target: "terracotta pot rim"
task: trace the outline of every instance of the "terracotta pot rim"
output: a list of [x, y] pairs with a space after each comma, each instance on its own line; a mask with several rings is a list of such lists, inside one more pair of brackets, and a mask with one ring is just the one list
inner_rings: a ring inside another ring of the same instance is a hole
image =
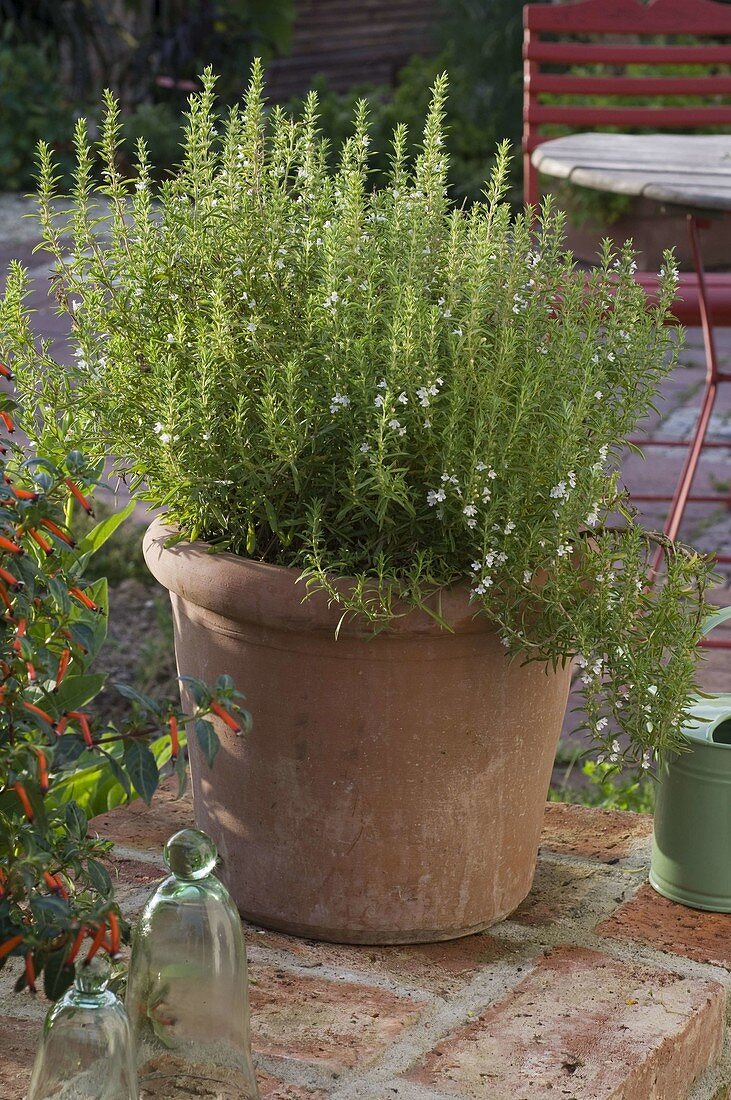
[[[150, 572], [168, 591], [195, 605], [237, 622], [254, 623], [295, 632], [310, 631], [338, 632], [339, 636], [373, 637], [375, 633], [406, 636], [438, 636], [452, 633], [467, 634], [496, 633], [495, 624], [471, 604], [469, 586], [461, 584], [440, 591], [428, 599], [427, 605], [439, 613], [449, 627], [447, 631], [428, 612], [405, 605], [396, 605], [400, 613], [387, 627], [376, 632], [367, 620], [354, 616], [343, 619], [342, 607], [330, 603], [326, 593], [319, 591], [307, 597], [301, 570], [262, 563], [227, 552], [212, 553], [208, 544], [201, 540], [165, 547], [165, 542], [177, 531], [157, 517], [149, 526], [143, 540], [143, 553]], [[354, 582], [346, 578], [337, 578], [334, 583], [345, 592]]]

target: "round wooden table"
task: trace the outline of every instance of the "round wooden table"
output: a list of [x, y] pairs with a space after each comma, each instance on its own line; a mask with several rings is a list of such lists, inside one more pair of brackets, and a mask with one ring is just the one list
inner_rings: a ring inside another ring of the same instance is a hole
[[[633, 440], [643, 445], [685, 446], [687, 450], [683, 469], [673, 495], [637, 494], [635, 500], [670, 501], [670, 508], [664, 531], [671, 538], [677, 537], [687, 500], [729, 503], [728, 495], [710, 494], [690, 495], [701, 451], [706, 443], [706, 434], [717, 395], [718, 383], [731, 382], [731, 374], [719, 370], [706, 282], [698, 233], [698, 215], [731, 211], [731, 135], [633, 134], [598, 132], [583, 132], [545, 141], [532, 152], [531, 161], [540, 172], [578, 185], [612, 193], [645, 197], [663, 203], [679, 205], [686, 209], [692, 254], [697, 279], [699, 310], [706, 355], [706, 378], [700, 413], [690, 444], [683, 440]], [[731, 554], [717, 554], [718, 562], [731, 562]], [[662, 558], [660, 551], [652, 566], [653, 574]]]
[[640, 196], [693, 209], [731, 211], [731, 135], [632, 134], [589, 132], [575, 134], [543, 142], [532, 152], [532, 162], [542, 173], [583, 186], [613, 193]]

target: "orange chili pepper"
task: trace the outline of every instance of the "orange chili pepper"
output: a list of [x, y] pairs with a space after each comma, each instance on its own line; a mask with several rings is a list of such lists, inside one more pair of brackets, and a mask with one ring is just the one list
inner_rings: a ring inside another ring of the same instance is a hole
[[46, 528], [53, 535], [71, 547], [75, 547], [75, 540], [67, 533], [54, 523], [46, 518], [40, 519], [40, 525]]
[[56, 683], [53, 690], [57, 691], [65, 675], [68, 668], [71, 656], [71, 652], [69, 648], [64, 648], [59, 658], [59, 661], [56, 673]]
[[88, 515], [93, 516], [94, 512], [91, 504], [78, 487], [70, 478], [65, 478], [64, 482], [72, 494]]
[[64, 964], [66, 966], [71, 966], [74, 961], [83, 941], [87, 934], [87, 929], [82, 925], [77, 933], [70, 950], [66, 957]]
[[211, 709], [234, 733], [241, 733], [241, 728], [232, 715], [217, 702], [214, 700], [211, 704]]
[[0, 375], [5, 378], [9, 380], [13, 380], [13, 374], [6, 364], [0, 362]]
[[25, 974], [28, 987], [30, 992], [34, 994], [36, 993], [35, 979], [35, 969], [32, 954], [29, 952], [25, 957]]
[[28, 534], [47, 555], [51, 555], [53, 552], [53, 548], [49, 541], [36, 530], [28, 527]]
[[23, 582], [4, 568], [0, 567], [0, 577], [11, 589], [16, 590], [23, 587]]
[[78, 587], [69, 587], [69, 593], [77, 599], [87, 608], [95, 612], [100, 612], [101, 608]]
[[42, 794], [46, 794], [49, 788], [48, 772], [47, 759], [45, 753], [40, 748], [36, 748], [35, 751], [37, 755], [38, 759], [39, 785]]
[[35, 705], [25, 700], [21, 700], [21, 705], [23, 708], [41, 718], [53, 727], [54, 724], [54, 720], [48, 713]]
[[119, 922], [115, 913], [110, 911], [108, 916], [110, 931], [110, 945], [109, 954], [114, 956], [119, 952], [120, 940], [120, 935]]
[[4, 536], [0, 536], [0, 549], [16, 554], [21, 555], [25, 552], [23, 548]]
[[3, 422], [7, 431], [11, 434], [15, 432], [15, 426], [13, 421], [9, 414], [3, 411], [0, 411], [0, 418]]
[[94, 744], [87, 716], [81, 712], [73, 711], [68, 711], [68, 718], [76, 721], [80, 727], [84, 741], [90, 748]]
[[177, 718], [171, 715], [168, 721], [170, 730], [171, 744], [171, 758], [176, 761], [179, 751], [179, 738]]
[[5, 606], [8, 610], [12, 610], [13, 605], [11, 600], [7, 589], [4, 584], [0, 580], [0, 599]]
[[0, 958], [2, 958], [9, 954], [13, 949], [23, 942], [23, 935], [15, 935], [9, 939], [3, 944], [0, 947]]
[[34, 818], [33, 810], [30, 801], [23, 785], [20, 781], [19, 781], [14, 784], [14, 788], [29, 822], [32, 822]]
[[106, 922], [103, 921], [99, 927], [94, 937], [85, 961], [88, 963], [92, 960], [104, 940], [106, 932]]

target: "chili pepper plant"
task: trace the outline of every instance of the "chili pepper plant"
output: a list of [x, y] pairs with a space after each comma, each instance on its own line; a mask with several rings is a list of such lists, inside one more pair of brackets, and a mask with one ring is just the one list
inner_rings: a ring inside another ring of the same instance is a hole
[[[84, 570], [91, 556], [114, 531], [125, 515], [121, 512], [97, 524], [77, 545], [70, 531], [74, 507], [93, 512], [89, 494], [101, 475], [100, 464], [91, 465], [79, 452], [70, 452], [61, 463], [24, 455], [16, 444], [3, 444], [0, 483], [0, 831], [0, 969], [15, 957], [24, 961], [15, 988], [34, 991], [40, 978], [47, 997], [58, 998], [72, 981], [74, 960], [104, 950], [114, 958], [129, 931], [114, 899], [112, 882], [103, 860], [111, 844], [89, 833], [85, 810], [69, 793], [80, 770], [105, 767], [128, 798], [137, 794], [149, 802], [157, 788], [163, 764], [177, 773], [181, 794], [186, 781], [185, 724], [192, 725], [211, 764], [219, 745], [209, 717], [213, 712], [241, 732], [249, 721], [230, 680], [223, 676], [212, 690], [193, 680], [187, 685], [196, 703], [193, 718], [184, 718], [179, 705], [156, 702], [121, 684], [118, 688], [130, 699], [129, 719], [119, 727], [97, 728], [88, 708], [106, 678], [89, 670], [106, 632], [107, 582], [85, 583]], [[14, 432], [13, 416], [6, 410], [0, 415], [8, 432]]]
[[[96, 144], [82, 119], [75, 132], [77, 163], [71, 218], [57, 207], [56, 169], [49, 147], [39, 147], [39, 214], [60, 310], [69, 314], [77, 353], [70, 374], [35, 335], [27, 306], [28, 274], [14, 263], [0, 310], [0, 347], [17, 369], [24, 417], [33, 422], [37, 400], [54, 411], [48, 430], [41, 419], [27, 428], [52, 450], [57, 427], [96, 457], [109, 451], [137, 494], [163, 508], [181, 536], [267, 563], [297, 568], [343, 609], [383, 627], [400, 607], [423, 607], [429, 595], [457, 583], [470, 584], [475, 611], [490, 616], [511, 656], [557, 665], [575, 658], [582, 668], [587, 726], [605, 755], [651, 767], [654, 753], [681, 745], [712, 565], [692, 549], [641, 529], [620, 483], [619, 464], [625, 438], [650, 411], [657, 387], [676, 362], [678, 340], [666, 323], [677, 286], [675, 263], [667, 254], [654, 305], [635, 282], [631, 243], [616, 253], [607, 242], [588, 276], [564, 249], [564, 216], [550, 204], [514, 215], [505, 200], [510, 152], [502, 145], [482, 200], [465, 209], [452, 206], [447, 192], [446, 77], [437, 79], [418, 154], [409, 161], [404, 126], [393, 132], [390, 176], [382, 189], [371, 188], [368, 107], [360, 102], [337, 166], [330, 169], [313, 94], [297, 119], [265, 103], [261, 67], [255, 64], [245, 100], [221, 117], [210, 71], [189, 104], [179, 169], [155, 191], [148, 150], [138, 144], [136, 179], [126, 179], [119, 170], [120, 118], [112, 96]], [[648, 565], [658, 541], [666, 552], [663, 583], [647, 586]]]

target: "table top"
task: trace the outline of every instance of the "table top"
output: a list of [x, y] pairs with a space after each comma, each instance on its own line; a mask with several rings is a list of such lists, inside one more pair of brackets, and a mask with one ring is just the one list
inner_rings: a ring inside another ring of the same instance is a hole
[[534, 150], [531, 161], [542, 173], [588, 187], [614, 193], [642, 196], [658, 201], [706, 209], [731, 210], [731, 135], [636, 134], [585, 132], [545, 141]]

